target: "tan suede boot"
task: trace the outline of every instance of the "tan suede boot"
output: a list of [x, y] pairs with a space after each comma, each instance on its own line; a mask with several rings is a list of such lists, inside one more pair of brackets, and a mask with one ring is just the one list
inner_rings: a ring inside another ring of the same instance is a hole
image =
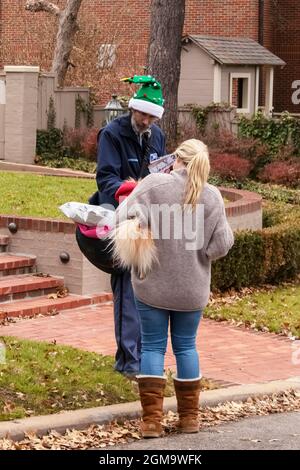
[[161, 421], [163, 413], [163, 396], [166, 383], [166, 379], [162, 377], [152, 376], [138, 376], [139, 391], [143, 414], [142, 412], [141, 432], [144, 438], [155, 438], [160, 437], [163, 431], [161, 425]]
[[185, 433], [197, 433], [199, 430], [199, 422], [198, 418], [199, 412], [200, 383], [200, 379], [191, 380], [187, 380], [177, 379], [174, 378], [174, 383], [177, 401], [178, 412], [179, 416], [178, 431]]

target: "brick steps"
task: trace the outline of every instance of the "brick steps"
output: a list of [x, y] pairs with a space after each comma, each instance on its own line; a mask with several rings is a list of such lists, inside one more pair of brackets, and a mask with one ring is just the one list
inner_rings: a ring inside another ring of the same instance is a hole
[[0, 277], [10, 275], [14, 275], [30, 273], [34, 272], [36, 257], [34, 256], [27, 256], [8, 253], [0, 253]]
[[[108, 293], [103, 293], [83, 296], [71, 294], [68, 294], [64, 297], [60, 298], [55, 295], [51, 295], [64, 288], [64, 282], [63, 278], [53, 276], [35, 275], [36, 267], [36, 257], [34, 256], [12, 253], [8, 253], [3, 250], [0, 254], [0, 321], [7, 318], [18, 317], [33, 317], [37, 315], [49, 315], [57, 313], [62, 310], [72, 309], [104, 303], [112, 301], [112, 294]], [[0, 245], [1, 249], [6, 250], [9, 242], [9, 237], [0, 234]]]
[[41, 314], [46, 315], [50, 315], [56, 313], [57, 311], [77, 308], [85, 306], [103, 303], [111, 301], [112, 297], [111, 293], [104, 293], [102, 294], [97, 294], [89, 296], [82, 296], [70, 294], [63, 298], [52, 299], [45, 296], [41, 296], [35, 299], [26, 300], [3, 303], [0, 306], [0, 320], [13, 317], [30, 317]]
[[6, 252], [7, 250], [7, 249], [9, 242], [9, 237], [4, 235], [0, 235], [0, 253]]
[[16, 300], [24, 299], [30, 297], [36, 297], [42, 295], [46, 295], [50, 293], [56, 292], [58, 288], [63, 288], [64, 284], [63, 278], [48, 276], [24, 275], [14, 275], [10, 276], [2, 276], [0, 279], [0, 303]]

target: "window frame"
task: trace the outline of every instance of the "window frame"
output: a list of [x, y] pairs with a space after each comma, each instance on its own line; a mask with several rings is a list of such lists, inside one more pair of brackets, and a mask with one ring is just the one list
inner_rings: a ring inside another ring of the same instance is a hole
[[232, 103], [233, 83], [233, 79], [240, 79], [238, 78], [248, 79], [247, 104], [247, 108], [238, 108], [237, 106], [237, 112], [246, 114], [246, 113], [250, 114], [250, 109], [251, 89], [251, 73], [233, 72], [234, 73], [230, 73], [230, 93], [229, 97], [231, 106], [233, 105]]
[[111, 69], [114, 65], [116, 61], [116, 57], [117, 45], [112, 43], [103, 43], [99, 45], [98, 52], [98, 57], [97, 68], [102, 69]]

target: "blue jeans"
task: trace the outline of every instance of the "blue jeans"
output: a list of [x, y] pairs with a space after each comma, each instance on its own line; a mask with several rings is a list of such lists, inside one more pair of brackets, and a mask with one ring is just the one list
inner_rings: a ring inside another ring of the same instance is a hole
[[177, 372], [178, 379], [192, 379], [201, 377], [199, 362], [199, 357], [196, 348], [196, 341], [197, 331], [202, 315], [202, 311], [192, 311], [188, 312], [174, 311], [152, 307], [143, 303], [137, 299], [135, 299], [141, 322], [142, 347], [140, 375], [152, 375], [163, 376], [164, 370], [164, 358], [167, 347], [169, 318], [170, 322], [171, 341], [173, 352], [176, 358]]

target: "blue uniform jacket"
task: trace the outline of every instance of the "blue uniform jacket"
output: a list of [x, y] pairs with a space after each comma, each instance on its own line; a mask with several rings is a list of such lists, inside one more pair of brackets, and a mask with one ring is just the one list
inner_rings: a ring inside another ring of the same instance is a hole
[[[138, 180], [140, 173], [143, 156], [143, 150], [133, 129], [131, 123], [131, 115], [126, 115], [118, 118], [107, 125], [101, 132], [98, 144], [97, 162], [97, 170], [96, 179], [99, 192], [94, 194], [90, 200], [90, 204], [111, 204], [116, 207], [117, 203], [114, 197], [117, 190], [125, 180], [131, 177]], [[161, 156], [165, 155], [165, 139], [164, 135], [159, 127], [154, 124], [151, 127], [151, 136], [149, 141], [150, 153], [149, 151], [150, 162]], [[146, 176], [147, 172], [142, 176]]]

